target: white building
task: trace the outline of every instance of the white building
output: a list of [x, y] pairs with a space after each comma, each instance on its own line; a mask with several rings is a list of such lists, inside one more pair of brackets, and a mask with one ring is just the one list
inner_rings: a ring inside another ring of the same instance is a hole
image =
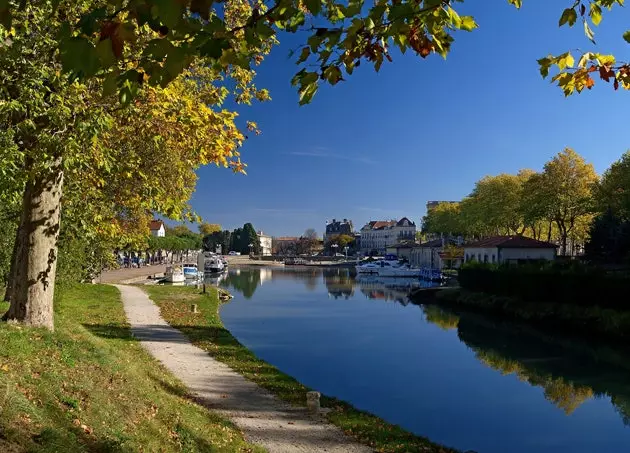
[[149, 226], [151, 235], [157, 237], [164, 237], [165, 235], [165, 228], [163, 222], [159, 220], [152, 220]]
[[414, 246], [411, 251], [409, 260], [411, 265], [420, 268], [440, 269], [449, 268], [459, 268], [463, 260], [463, 250], [457, 241], [451, 239], [441, 238], [436, 239]]
[[369, 254], [373, 252], [380, 254], [385, 254], [388, 247], [403, 241], [415, 241], [416, 225], [407, 218], [404, 217], [398, 221], [394, 220], [386, 221], [371, 221], [364, 226], [360, 232], [361, 236], [360, 243], [362, 255]]
[[465, 262], [469, 262], [474, 261], [484, 263], [517, 263], [542, 260], [551, 261], [556, 258], [557, 250], [557, 246], [553, 244], [521, 236], [495, 236], [470, 244], [464, 245], [464, 258]]
[[257, 234], [259, 239], [259, 241], [261, 248], [261, 252], [262, 256], [268, 256], [272, 255], [272, 237], [268, 235], [266, 235], [261, 231], [260, 230]]

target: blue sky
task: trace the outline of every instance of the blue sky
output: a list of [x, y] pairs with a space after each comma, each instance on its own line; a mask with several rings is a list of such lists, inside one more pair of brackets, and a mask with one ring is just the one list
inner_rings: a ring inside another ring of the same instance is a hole
[[424, 60], [412, 53], [392, 52], [394, 63], [385, 64], [377, 74], [366, 63], [346, 81], [334, 87], [322, 86], [310, 106], [298, 107], [298, 94], [289, 81], [298, 68], [288, 57], [288, 51], [298, 43], [295, 36], [280, 35], [281, 43], [259, 68], [257, 84], [270, 90], [273, 101], [239, 109], [242, 120], [256, 120], [263, 134], [250, 137], [242, 149], [242, 158], [248, 165], [248, 176], [233, 175], [230, 171], [209, 167], [200, 170], [197, 190], [192, 200], [193, 207], [206, 220], [230, 229], [248, 222], [272, 235], [299, 235], [311, 227], [322, 234], [327, 219], [351, 218], [358, 229], [369, 220], [406, 216], [419, 223], [428, 200], [456, 200], [466, 196], [480, 177], [527, 168], [540, 170], [546, 161], [565, 147], [572, 147], [602, 172], [630, 146], [627, 114], [630, 98], [628, 92], [614, 92], [611, 86], [599, 80], [592, 91], [566, 99], [558, 88], [541, 79], [536, 60], [550, 53], [556, 54], [572, 49], [614, 52], [620, 60], [629, 54], [621, 36], [630, 22], [627, 7], [606, 15], [596, 31], [596, 48], [584, 37], [581, 26], [558, 29], [557, 22], [563, 8], [573, 2], [526, 0], [520, 12], [507, 4], [507, 0], [469, 1], [458, 11], [473, 14], [481, 27], [471, 33], [459, 32], [447, 61], [435, 54]]

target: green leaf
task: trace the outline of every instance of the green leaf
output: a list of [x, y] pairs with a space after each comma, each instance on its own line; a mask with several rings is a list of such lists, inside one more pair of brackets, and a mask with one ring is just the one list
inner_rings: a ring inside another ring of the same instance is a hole
[[99, 42], [96, 46], [96, 53], [97, 53], [103, 68], [108, 68], [116, 64], [116, 60], [117, 61], [112, 49], [112, 42], [110, 39], [106, 39]]
[[88, 40], [80, 37], [75, 37], [70, 39], [64, 40], [60, 44], [60, 52], [62, 64], [65, 71], [70, 72], [79, 72], [88, 77], [93, 75], [99, 70], [99, 58], [95, 48]]
[[274, 32], [273, 28], [261, 21], [259, 21], [256, 25], [256, 32], [260, 39], [265, 40], [275, 35], [275, 30]]
[[626, 42], [630, 43], [630, 30], [628, 31], [627, 31], [623, 34], [623, 38]]
[[509, 3], [515, 6], [515, 7], [520, 9], [522, 6], [522, 0], [508, 0]]
[[308, 10], [315, 16], [317, 16], [321, 11], [322, 7], [321, 0], [305, 0], [305, 4]]
[[461, 16], [461, 22], [460, 29], [467, 31], [471, 31], [478, 27], [472, 16]]
[[310, 103], [318, 88], [317, 81], [311, 83], [300, 88], [299, 93], [300, 97], [299, 104], [304, 105]]
[[324, 70], [323, 75], [326, 80], [332, 85], [334, 85], [338, 83], [342, 78], [341, 72], [339, 68], [335, 66], [329, 66]]
[[174, 28], [178, 23], [182, 16], [182, 8], [179, 2], [175, 0], [154, 0], [154, 3], [157, 8], [157, 13], [162, 23], [170, 28]]
[[559, 22], [559, 26], [562, 26], [568, 22], [569, 26], [573, 26], [577, 20], [577, 13], [574, 8], [568, 8], [564, 10], [562, 14]]
[[590, 6], [590, 13], [591, 19], [594, 25], [598, 26], [602, 19], [602, 12], [601, 7], [597, 4], [593, 2]]
[[589, 39], [589, 40], [595, 44], [594, 35], [594, 33], [586, 21], [585, 19], [584, 21], [584, 30], [585, 34]]
[[548, 76], [550, 67], [552, 63], [551, 57], [547, 57], [537, 60], [537, 61], [540, 67], [540, 72], [542, 77], [545, 78]]
[[297, 62], [298, 64], [303, 62], [307, 60], [311, 53], [310, 48], [306, 46], [305, 46], [302, 50], [299, 58]]
[[220, 58], [222, 55], [224, 50], [229, 49], [230, 45], [229, 41], [226, 39], [212, 39], [212, 38], [207, 41], [207, 43], [200, 48], [200, 55], [216, 59]]
[[113, 71], [108, 73], [104, 79], [103, 84], [103, 94], [102, 92], [103, 97], [109, 96], [115, 93], [117, 88], [118, 71]]

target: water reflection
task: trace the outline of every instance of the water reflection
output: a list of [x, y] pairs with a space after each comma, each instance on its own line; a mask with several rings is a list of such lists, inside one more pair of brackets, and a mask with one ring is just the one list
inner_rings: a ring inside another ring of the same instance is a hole
[[630, 360], [627, 351], [604, 344], [548, 334], [528, 326], [501, 322], [473, 313], [456, 313], [448, 309], [433, 305], [422, 305], [426, 320], [444, 329], [457, 329], [458, 338], [472, 350], [479, 361], [504, 375], [516, 375], [521, 381], [542, 389], [545, 399], [569, 415], [591, 398], [609, 398], [626, 426], [630, 420]]
[[206, 284], [222, 285], [238, 292], [248, 299], [252, 298], [257, 288], [263, 285], [265, 281], [284, 280], [303, 283], [305, 289], [310, 292], [315, 291], [319, 283], [323, 282], [328, 292], [329, 297], [336, 299], [348, 299], [354, 296], [356, 290], [369, 299], [379, 299], [387, 301], [393, 301], [406, 305], [410, 302], [407, 297], [412, 288], [434, 286], [435, 283], [422, 281], [417, 279], [399, 278], [383, 278], [376, 276], [359, 276], [350, 269], [338, 268], [331, 269], [308, 267], [287, 270], [280, 268], [235, 268], [220, 276], [205, 277]]
[[483, 453], [571, 452], [578, 453], [630, 451], [630, 354], [623, 348], [554, 335], [470, 313], [454, 312], [438, 306], [412, 304], [407, 297], [410, 288], [423, 285], [421, 281], [356, 276], [346, 269], [321, 269], [243, 268], [230, 270], [218, 284], [230, 288], [236, 298], [221, 308], [221, 316], [228, 329], [259, 356], [311, 387], [344, 400], [415, 433], [464, 451], [470, 449]]

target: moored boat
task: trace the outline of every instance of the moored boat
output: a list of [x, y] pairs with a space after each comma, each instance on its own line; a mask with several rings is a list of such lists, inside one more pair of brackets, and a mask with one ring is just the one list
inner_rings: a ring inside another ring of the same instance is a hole
[[204, 272], [207, 273], [214, 274], [223, 272], [225, 269], [223, 262], [220, 257], [214, 257], [206, 260], [204, 266]]
[[183, 270], [182, 266], [178, 265], [170, 265], [166, 267], [165, 274], [165, 281], [171, 283], [184, 282], [186, 278]]
[[183, 269], [184, 275], [186, 279], [194, 279], [199, 278], [200, 272], [199, 272], [197, 264], [193, 263], [186, 263], [184, 264], [183, 265]]

